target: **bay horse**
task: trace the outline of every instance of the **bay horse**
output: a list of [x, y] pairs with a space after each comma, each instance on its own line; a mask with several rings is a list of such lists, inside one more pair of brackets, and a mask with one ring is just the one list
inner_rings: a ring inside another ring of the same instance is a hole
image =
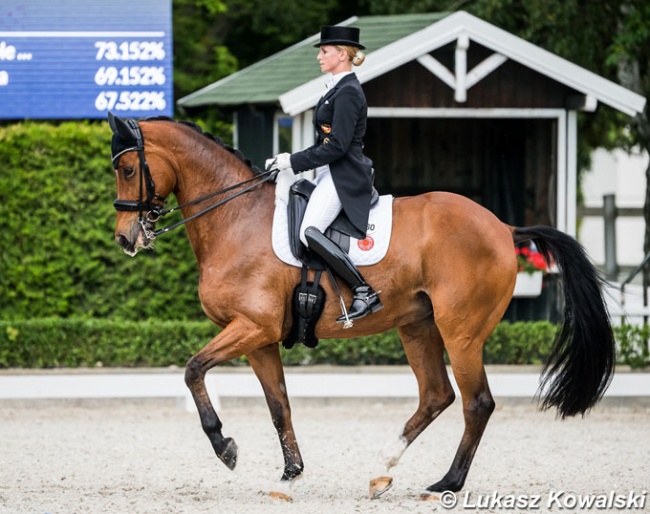
[[[350, 338], [379, 333], [397, 327], [407, 359], [417, 380], [419, 396], [418, 408], [404, 426], [401, 435], [380, 451], [370, 479], [369, 494], [375, 499], [392, 486], [391, 471], [410, 444], [456, 399], [442, 354], [446, 352], [463, 401], [464, 431], [453, 461], [445, 476], [425, 489], [420, 499], [436, 499], [436, 493], [461, 490], [494, 405], [482, 359], [482, 347], [512, 300], [517, 270], [515, 244], [532, 239], [549, 262], [552, 258], [561, 275], [564, 297], [563, 318], [542, 376], [539, 393], [542, 409], [556, 408], [560, 417], [583, 415], [601, 399], [612, 377], [615, 358], [615, 343], [602, 291], [602, 279], [578, 241], [558, 230], [543, 226], [516, 228], [505, 224], [485, 208], [464, 197], [442, 191], [394, 199], [393, 226], [389, 250], [381, 263], [363, 268], [364, 277], [382, 294], [383, 310], [359, 320], [349, 330], [336, 323], [340, 308], [332, 284], [323, 284], [328, 299], [316, 330], [316, 338]], [[288, 336], [292, 324], [291, 301], [293, 288], [300, 280], [300, 269], [282, 263], [273, 253], [271, 236], [275, 188], [268, 173], [252, 168], [239, 152], [216, 141], [193, 124], [166, 119], [124, 120], [108, 114], [113, 135], [112, 154], [117, 187], [115, 240], [130, 256], [151, 245], [156, 236], [170, 228], [154, 230], [166, 197], [175, 194], [199, 268], [198, 292], [205, 315], [223, 330], [188, 361], [184, 378], [198, 409], [201, 425], [219, 459], [231, 470], [236, 467], [238, 448], [233, 439], [222, 434], [222, 422], [209, 399], [204, 380], [207, 371], [218, 365], [245, 355], [262, 386], [283, 453], [284, 469], [280, 482], [267, 493], [276, 498], [291, 499], [291, 486], [303, 473], [303, 463], [293, 426], [278, 343]], [[221, 198], [205, 209], [201, 204], [215, 197]], [[352, 294], [344, 290], [346, 303]]]

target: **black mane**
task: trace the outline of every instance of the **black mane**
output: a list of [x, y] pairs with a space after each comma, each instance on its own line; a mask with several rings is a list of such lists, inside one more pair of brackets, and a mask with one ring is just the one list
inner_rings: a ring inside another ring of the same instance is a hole
[[238, 149], [226, 144], [221, 138], [217, 137], [210, 133], [206, 132], [197, 124], [193, 122], [184, 120], [175, 120], [172, 118], [165, 116], [148, 117], [144, 121], [168, 121], [181, 124], [188, 127], [212, 141], [220, 146], [235, 156], [250, 168], [256, 176], [257, 175], [261, 174], [261, 170], [257, 166], [253, 165], [250, 159], [244, 156], [244, 154]]

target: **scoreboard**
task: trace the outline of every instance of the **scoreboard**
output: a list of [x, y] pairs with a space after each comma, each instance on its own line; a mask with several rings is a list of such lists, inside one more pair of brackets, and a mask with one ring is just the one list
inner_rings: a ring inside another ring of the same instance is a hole
[[0, 119], [64, 119], [105, 118], [108, 111], [127, 117], [143, 117], [157, 115], [171, 116], [173, 112], [172, 47], [172, 27], [171, 0], [0, 0]]

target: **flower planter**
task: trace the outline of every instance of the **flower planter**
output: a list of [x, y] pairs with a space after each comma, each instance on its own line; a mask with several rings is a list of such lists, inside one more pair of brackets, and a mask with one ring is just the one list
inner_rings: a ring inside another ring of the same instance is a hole
[[542, 290], [543, 271], [537, 271], [532, 273], [524, 272], [518, 272], [513, 297], [527, 298], [531, 298], [539, 296]]

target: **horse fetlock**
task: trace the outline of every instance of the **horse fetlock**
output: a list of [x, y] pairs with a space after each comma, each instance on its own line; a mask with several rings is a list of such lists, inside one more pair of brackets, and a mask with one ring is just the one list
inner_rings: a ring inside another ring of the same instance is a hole
[[304, 470], [304, 466], [302, 462], [300, 463], [296, 463], [289, 465], [285, 466], [284, 472], [281, 481], [284, 482], [290, 482], [296, 479], [301, 478]]
[[232, 438], [223, 438], [219, 441], [213, 441], [213, 447], [217, 456], [230, 470], [234, 470], [237, 464], [238, 450], [238, 446]]
[[377, 477], [385, 475], [390, 469], [396, 465], [408, 446], [408, 442], [404, 436], [400, 436], [396, 441], [392, 442], [383, 449], [378, 454], [376, 463], [373, 472], [373, 476]]
[[293, 502], [293, 495], [292, 488], [296, 481], [303, 477], [300, 474], [290, 479], [286, 479], [283, 477], [281, 481], [273, 487], [271, 491], [269, 491], [269, 496], [272, 498], [281, 500], [289, 502]]
[[436, 483], [426, 488], [425, 493], [442, 493], [447, 491], [456, 492], [462, 489], [465, 481], [466, 475], [462, 476], [459, 474], [454, 474], [448, 473], [443, 479]]

